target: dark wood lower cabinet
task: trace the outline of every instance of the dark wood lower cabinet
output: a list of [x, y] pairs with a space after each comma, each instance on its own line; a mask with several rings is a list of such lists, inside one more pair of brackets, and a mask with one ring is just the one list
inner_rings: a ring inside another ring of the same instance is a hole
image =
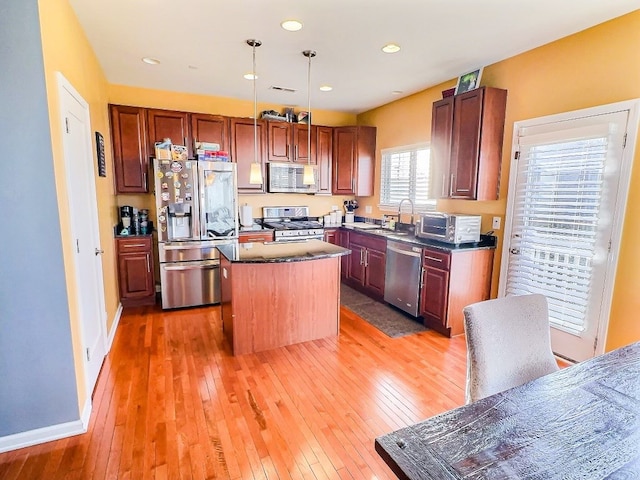
[[345, 279], [346, 283], [373, 298], [379, 300], [383, 300], [384, 292], [386, 261], [386, 239], [382, 238], [377, 238], [373, 236], [354, 232], [349, 232], [349, 243], [348, 247], [351, 251], [348, 264], [348, 271]]
[[118, 263], [118, 271], [120, 299], [123, 306], [150, 305], [155, 303], [154, 263], [153, 256], [152, 237], [149, 235], [124, 238], [116, 238], [116, 248]]
[[453, 250], [449, 252], [423, 248], [423, 264], [422, 285], [420, 303], [420, 314], [423, 318], [424, 325], [438, 332], [448, 336], [458, 335], [464, 333], [463, 314], [462, 310], [466, 306], [473, 303], [489, 299], [494, 249], [464, 250]]

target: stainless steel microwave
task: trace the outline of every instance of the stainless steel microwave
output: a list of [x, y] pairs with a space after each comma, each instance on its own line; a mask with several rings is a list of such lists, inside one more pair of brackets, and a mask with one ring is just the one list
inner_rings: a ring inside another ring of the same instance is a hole
[[472, 243], [480, 241], [481, 221], [481, 216], [477, 215], [469, 215], [451, 214], [436, 212], [428, 213], [422, 214], [419, 222], [416, 226], [416, 236], [423, 238], [430, 239], [453, 244]]
[[267, 187], [269, 193], [317, 193], [318, 189], [318, 170], [316, 165], [311, 165], [314, 171], [315, 184], [306, 186], [303, 182], [304, 170], [305, 165], [303, 164], [270, 162], [268, 165], [268, 182]]

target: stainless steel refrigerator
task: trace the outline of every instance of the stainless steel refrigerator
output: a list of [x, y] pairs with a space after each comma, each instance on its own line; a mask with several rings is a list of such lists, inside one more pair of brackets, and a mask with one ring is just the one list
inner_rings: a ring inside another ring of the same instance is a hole
[[220, 303], [220, 278], [218, 245], [237, 241], [238, 235], [237, 184], [235, 164], [227, 162], [184, 160], [161, 160], [155, 159], [154, 170], [162, 305], [164, 309]]

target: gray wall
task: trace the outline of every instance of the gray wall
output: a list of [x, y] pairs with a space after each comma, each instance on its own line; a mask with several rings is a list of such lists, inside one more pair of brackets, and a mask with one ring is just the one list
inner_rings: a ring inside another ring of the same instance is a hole
[[79, 419], [70, 326], [54, 176], [37, 0], [0, 0], [0, 174], [3, 182], [0, 188], [0, 437]]

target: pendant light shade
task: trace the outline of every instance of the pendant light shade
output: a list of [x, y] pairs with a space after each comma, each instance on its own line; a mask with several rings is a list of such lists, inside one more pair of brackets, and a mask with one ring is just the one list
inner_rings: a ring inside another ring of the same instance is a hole
[[257, 79], [256, 64], [256, 48], [262, 45], [261, 41], [254, 39], [249, 39], [245, 42], [252, 47], [252, 65], [254, 105], [254, 162], [251, 164], [249, 182], [251, 184], [256, 184], [260, 185], [264, 183], [262, 172], [262, 166], [258, 159], [258, 141], [257, 118], [257, 92], [256, 83]]
[[306, 50], [302, 52], [304, 56], [308, 58], [308, 87], [308, 106], [307, 110], [308, 128], [308, 142], [307, 157], [308, 161], [303, 170], [303, 185], [315, 185], [316, 181], [315, 180], [314, 170], [310, 162], [312, 153], [311, 150], [311, 133], [312, 129], [311, 124], [311, 104], [310, 100], [311, 90], [311, 58], [316, 57], [316, 51], [310, 50]]

